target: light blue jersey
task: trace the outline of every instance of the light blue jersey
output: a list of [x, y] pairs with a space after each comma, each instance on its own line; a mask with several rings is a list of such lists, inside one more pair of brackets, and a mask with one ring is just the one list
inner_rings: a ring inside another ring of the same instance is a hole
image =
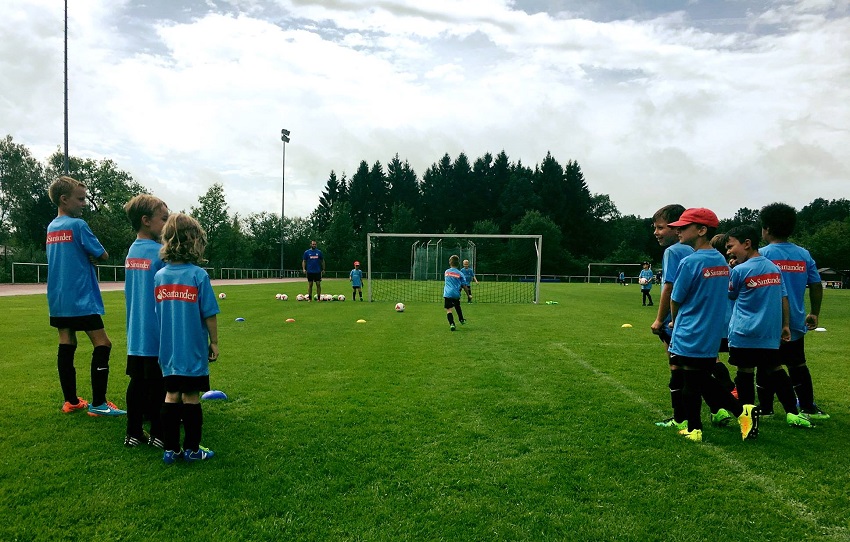
[[105, 314], [102, 298], [97, 279], [97, 270], [88, 257], [100, 258], [106, 251], [84, 220], [67, 216], [58, 216], [48, 226], [46, 244], [48, 265], [47, 294], [50, 317], [73, 317]]
[[165, 263], [159, 258], [160, 244], [150, 239], [136, 239], [129, 249], [125, 262], [125, 289], [127, 344], [127, 355], [153, 357], [159, 356], [159, 326], [155, 308], [156, 304], [154, 279], [156, 272], [163, 268]]
[[460, 271], [462, 275], [465, 286], [470, 286], [475, 276], [475, 273], [472, 267], [461, 267]]
[[640, 273], [638, 279], [642, 278], [646, 279], [646, 283], [641, 285], [641, 290], [647, 291], [651, 290], [652, 286], [652, 282], [654, 278], [653, 272], [649, 269], [642, 269]]
[[778, 266], [782, 274], [782, 279], [787, 291], [790, 310], [791, 341], [797, 340], [807, 333], [806, 321], [805, 294], [807, 285], [817, 283], [821, 281], [815, 262], [810, 255], [809, 251], [792, 243], [785, 242], [783, 243], [772, 243], [759, 249], [760, 254]]
[[728, 289], [728, 297], [734, 301], [728, 332], [729, 347], [740, 348], [779, 349], [782, 329], [782, 298], [787, 295], [779, 267], [762, 255], [750, 259], [734, 267], [731, 272]]
[[187, 264], [168, 264], [155, 274], [155, 289], [156, 311], [160, 327], [159, 361], [164, 377], [179, 375], [193, 377], [209, 375], [208, 353], [209, 335], [205, 320], [210, 317], [219, 313], [219, 308], [206, 271], [195, 265]]
[[350, 275], [350, 279], [352, 283], [352, 287], [362, 288], [362, 270], [357, 268], [351, 270]]
[[698, 358], [716, 358], [719, 348], [725, 324], [729, 268], [725, 259], [715, 248], [697, 250], [680, 262], [670, 300], [676, 302], [679, 306], [671, 338], [670, 352], [677, 355]]
[[463, 284], [463, 276], [458, 268], [450, 267], [445, 271], [444, 276], [445, 280], [443, 298], [458, 299], [460, 298], [461, 287]]
[[[686, 257], [691, 255], [695, 252], [692, 247], [681, 243], [676, 243], [666, 248], [663, 255], [662, 266], [662, 286], [667, 283], [675, 283], [678, 269], [680, 262]], [[672, 316], [668, 313], [663, 322], [663, 329], [667, 329]]]

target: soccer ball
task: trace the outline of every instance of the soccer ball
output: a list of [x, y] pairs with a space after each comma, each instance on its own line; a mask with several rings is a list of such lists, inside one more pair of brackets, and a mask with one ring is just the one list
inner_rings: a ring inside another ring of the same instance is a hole
[[404, 312], [405, 308], [405, 305], [402, 303], [400, 302], [395, 305], [395, 311], [398, 312]]
[[226, 294], [222, 292], [217, 296], [221, 299], [225, 299], [226, 298]]
[[314, 294], [313, 296], [313, 300], [318, 302], [319, 298], [318, 294]]
[[289, 299], [288, 298], [287, 294], [280, 294], [280, 300], [281, 300], [285, 301]]
[[299, 293], [296, 297], [297, 301], [304, 301], [304, 295]]
[[341, 294], [338, 297], [338, 301], [345, 301], [345, 296]]
[[280, 300], [281, 298], [281, 294], [279, 293], [275, 295], [275, 299], [276, 299]]
[[641, 277], [638, 282], [642, 285], [646, 285], [648, 282], [648, 281], [645, 277]]

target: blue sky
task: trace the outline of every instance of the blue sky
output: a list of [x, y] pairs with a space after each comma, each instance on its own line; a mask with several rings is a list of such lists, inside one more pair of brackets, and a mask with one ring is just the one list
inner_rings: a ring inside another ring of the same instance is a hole
[[[780, 200], [801, 207], [817, 197], [850, 198], [850, 163], [844, 157], [850, 141], [850, 0], [679, 1], [475, 0], [329, 0], [71, 1], [69, 14], [70, 152], [77, 156], [112, 159], [176, 210], [187, 209], [215, 182], [223, 183], [231, 213], [280, 212], [282, 151], [279, 129], [291, 129], [292, 141], [286, 148], [286, 216], [306, 216], [314, 209], [331, 170], [351, 176], [361, 160], [386, 164], [396, 153], [420, 174], [446, 152], [453, 158], [463, 151], [472, 159], [504, 150], [511, 159], [533, 167], [549, 152], [561, 162], [578, 160], [592, 192], [609, 194], [622, 213], [649, 216], [664, 203], [711, 207], [722, 217]], [[0, 26], [0, 135], [10, 134], [42, 160], [62, 144], [62, 3], [58, 0], [5, 0]]]

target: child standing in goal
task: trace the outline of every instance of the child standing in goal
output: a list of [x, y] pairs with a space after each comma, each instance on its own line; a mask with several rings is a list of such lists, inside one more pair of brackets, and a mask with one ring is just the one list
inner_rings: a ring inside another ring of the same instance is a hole
[[[207, 272], [195, 264], [202, 262], [206, 239], [204, 231], [195, 219], [182, 213], [170, 215], [162, 230], [163, 245], [160, 255], [166, 266], [155, 274], [156, 311], [160, 327], [159, 363], [163, 374], [166, 394], [162, 412], [162, 423], [164, 447], [163, 462], [172, 465], [180, 456], [188, 463], [213, 457], [214, 452], [200, 445], [203, 422], [200, 393], [209, 390], [209, 362], [218, 359], [217, 315], [219, 308]], [[185, 432], [182, 457], [179, 440], [181, 423]]]
[[456, 311], [461, 324], [466, 324], [460, 304], [460, 293], [463, 283], [463, 275], [459, 268], [460, 260], [458, 255], [452, 255], [449, 259], [449, 263], [450, 267], [444, 272], [444, 305], [451, 332], [456, 330], [452, 308]]
[[462, 274], [464, 279], [464, 284], [461, 286], [467, 295], [468, 303], [472, 303], [471, 285], [473, 281], [477, 284], [478, 282], [477, 278], [475, 278], [475, 274], [474, 270], [470, 266], [469, 260], [465, 259], [463, 262], [463, 267], [459, 270]]

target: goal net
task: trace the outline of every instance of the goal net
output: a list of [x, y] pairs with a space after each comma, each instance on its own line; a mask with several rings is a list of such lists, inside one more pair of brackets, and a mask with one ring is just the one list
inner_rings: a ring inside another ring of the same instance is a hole
[[[367, 259], [365, 292], [370, 301], [414, 302], [441, 302], [443, 298], [444, 272], [449, 267], [448, 260], [451, 255], [458, 255], [461, 262], [468, 259], [478, 282], [472, 281], [471, 287], [474, 303], [537, 303], [539, 299], [542, 241], [542, 235], [451, 234], [428, 234], [367, 233]], [[462, 301], [466, 295], [461, 291]]]

